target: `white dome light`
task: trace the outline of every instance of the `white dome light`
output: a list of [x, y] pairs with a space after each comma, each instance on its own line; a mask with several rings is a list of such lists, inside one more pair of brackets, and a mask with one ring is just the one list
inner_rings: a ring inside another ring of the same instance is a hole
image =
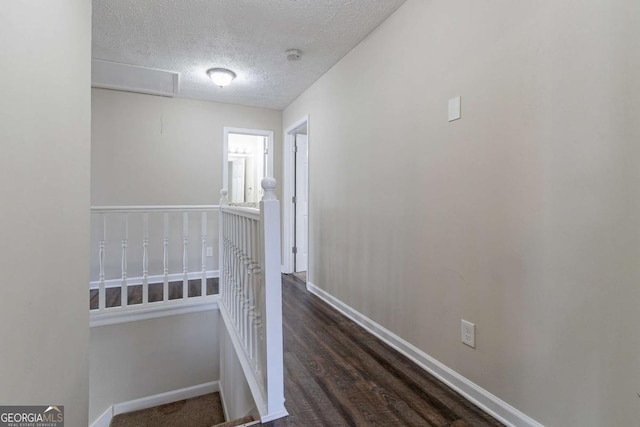
[[222, 68], [214, 68], [207, 71], [207, 73], [213, 82], [215, 84], [220, 87], [223, 87], [228, 85], [236, 78], [236, 74], [230, 70]]

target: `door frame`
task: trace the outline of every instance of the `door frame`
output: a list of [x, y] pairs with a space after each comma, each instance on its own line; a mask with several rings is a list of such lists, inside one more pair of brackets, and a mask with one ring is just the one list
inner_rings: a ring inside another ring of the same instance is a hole
[[274, 131], [252, 129], [229, 127], [224, 127], [223, 130], [222, 176], [222, 185], [221, 189], [228, 190], [228, 150], [229, 144], [228, 142], [229, 134], [237, 134], [257, 136], [267, 137], [267, 167], [264, 175], [268, 177], [273, 177], [274, 171], [274, 147]]
[[[308, 143], [310, 142], [310, 128], [309, 113], [295, 122], [285, 130], [283, 144], [283, 258], [282, 272], [286, 274], [292, 274], [294, 269], [295, 259], [292, 249], [295, 244], [295, 211], [292, 199], [294, 195], [295, 183], [295, 157], [293, 151], [296, 132], [306, 126]], [[312, 263], [312, 251], [310, 231], [310, 226], [308, 226], [307, 233], [307, 247], [308, 251], [307, 272], [307, 282], [310, 283], [310, 275]], [[310, 179], [309, 172], [310, 167], [308, 167], [307, 174], [307, 196], [309, 196]], [[310, 210], [308, 207], [308, 224], [310, 224]]]

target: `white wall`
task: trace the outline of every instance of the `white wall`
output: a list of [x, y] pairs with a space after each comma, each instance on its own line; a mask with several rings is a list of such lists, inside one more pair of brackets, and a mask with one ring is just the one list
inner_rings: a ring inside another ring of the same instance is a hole
[[[640, 166], [640, 78], [640, 5], [632, 0], [566, 0], [561, 2], [461, 1], [436, 2], [410, 0], [282, 113], [284, 129], [305, 114], [310, 113], [310, 217], [312, 282], [530, 416], [549, 426], [636, 425], [640, 414], [640, 285]], [[476, 350], [460, 344], [461, 317], [477, 324]], [[463, 120], [447, 123], [447, 100], [461, 94]]]
[[91, 328], [90, 339], [90, 420], [94, 420], [112, 405], [219, 380], [220, 376], [219, 310], [201, 312], [106, 326]]
[[0, 74], [4, 83], [0, 100], [0, 198], [2, 205], [0, 216], [0, 269], [3, 283], [0, 303], [0, 404], [65, 405], [66, 426], [87, 426], [88, 392], [88, 319], [87, 300], [89, 223], [90, 83], [91, 3], [84, 0], [34, 1], [26, 2], [3, 2], [0, 17]]
[[[274, 141], [280, 141], [282, 137], [282, 111], [200, 101], [168, 98], [99, 89], [92, 89], [92, 142], [91, 165], [92, 205], [141, 205], [218, 204], [222, 182], [223, 127], [237, 127], [274, 131]], [[274, 174], [281, 176], [281, 150], [277, 148], [274, 159]]]

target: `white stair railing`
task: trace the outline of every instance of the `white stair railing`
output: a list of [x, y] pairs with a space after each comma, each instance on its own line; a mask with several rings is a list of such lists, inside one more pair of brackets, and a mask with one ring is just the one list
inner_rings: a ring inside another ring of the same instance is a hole
[[[91, 311], [92, 315], [144, 309], [161, 304], [170, 305], [201, 302], [205, 298], [212, 299], [207, 294], [207, 278], [218, 277], [212, 248], [218, 245], [217, 227], [213, 227], [220, 207], [216, 205], [197, 205], [193, 206], [99, 206], [91, 208], [92, 238], [97, 258], [93, 258], [93, 279], [90, 283], [90, 290], [97, 292], [98, 304]], [[107, 291], [120, 287], [120, 304], [107, 303], [108, 298]], [[170, 282], [181, 282], [181, 298], [170, 298]], [[189, 280], [200, 280], [198, 297], [189, 297]], [[141, 294], [133, 302], [129, 300], [130, 287], [139, 285], [143, 288]], [[150, 285], [161, 285], [162, 297], [158, 300], [159, 292], [155, 292], [155, 301], [150, 301]], [[195, 260], [190, 260], [189, 253], [198, 255]], [[195, 234], [199, 238], [190, 240]]]
[[280, 206], [274, 192], [276, 183], [274, 178], [266, 178], [261, 182], [264, 193], [259, 209], [228, 206], [227, 191], [222, 189], [220, 207], [220, 310], [251, 391], [262, 422], [268, 422], [288, 415], [284, 406], [284, 382], [283, 355], [280, 244]]

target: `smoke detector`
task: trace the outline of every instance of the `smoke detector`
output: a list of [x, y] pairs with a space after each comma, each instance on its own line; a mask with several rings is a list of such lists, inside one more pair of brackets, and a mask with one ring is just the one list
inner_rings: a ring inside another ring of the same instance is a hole
[[302, 55], [302, 51], [298, 49], [290, 49], [285, 52], [289, 61], [295, 61], [300, 60]]

